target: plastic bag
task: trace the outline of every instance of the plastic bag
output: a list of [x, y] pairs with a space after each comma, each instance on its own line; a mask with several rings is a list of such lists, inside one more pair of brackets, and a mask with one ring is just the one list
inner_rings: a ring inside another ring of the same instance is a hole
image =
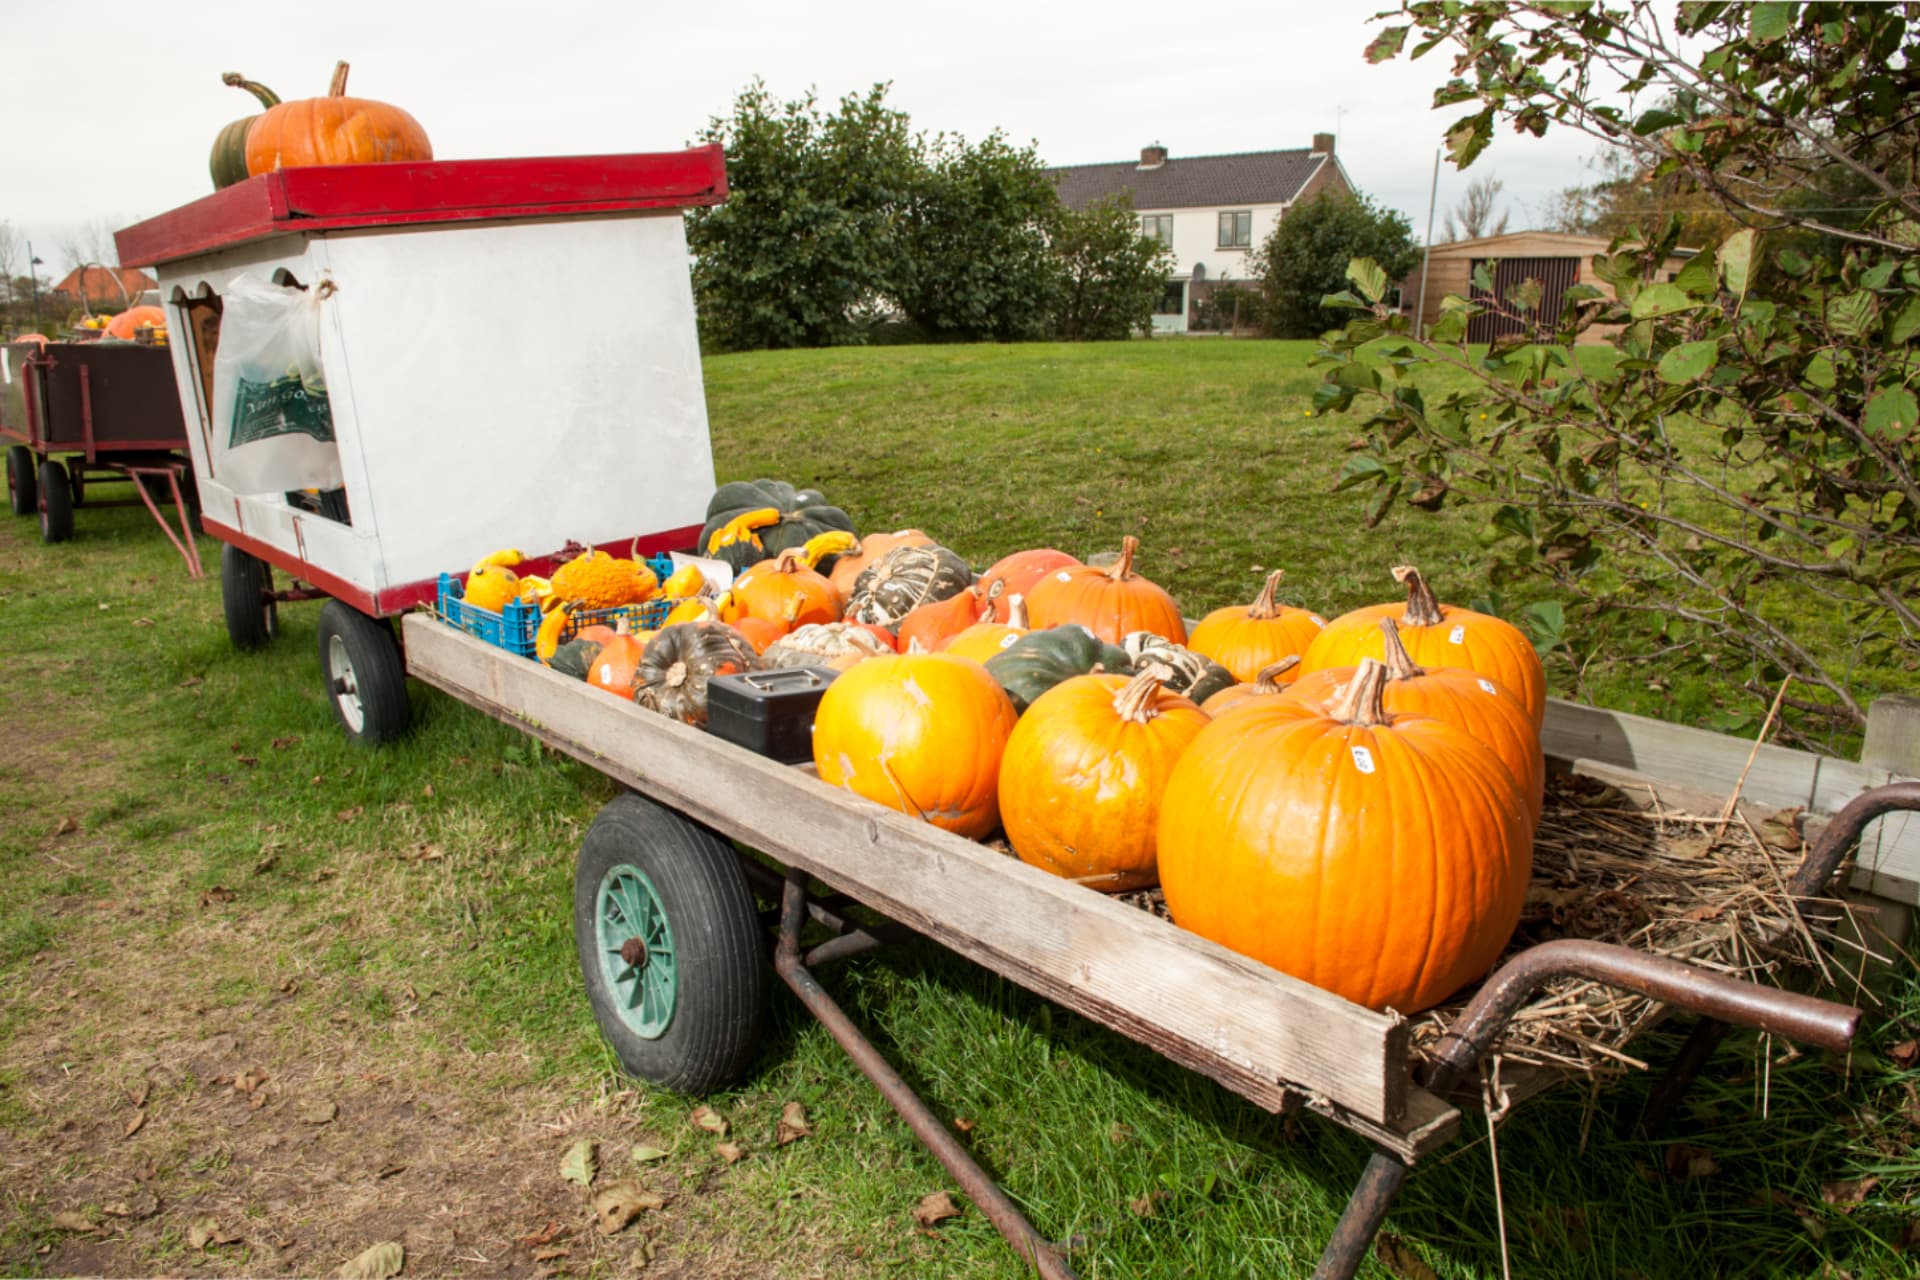
[[307, 290], [275, 284], [250, 275], [236, 278], [222, 298], [220, 333], [214, 364], [212, 467], [214, 479], [241, 494], [275, 493], [294, 489], [334, 489], [343, 483], [321, 357], [320, 308], [328, 288], [324, 284]]

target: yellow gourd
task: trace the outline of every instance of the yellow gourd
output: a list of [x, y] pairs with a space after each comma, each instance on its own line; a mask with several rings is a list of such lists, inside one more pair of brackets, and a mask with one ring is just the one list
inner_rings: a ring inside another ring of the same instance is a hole
[[468, 604], [497, 613], [518, 598], [519, 579], [512, 569], [482, 562], [469, 573], [464, 590], [464, 598]]

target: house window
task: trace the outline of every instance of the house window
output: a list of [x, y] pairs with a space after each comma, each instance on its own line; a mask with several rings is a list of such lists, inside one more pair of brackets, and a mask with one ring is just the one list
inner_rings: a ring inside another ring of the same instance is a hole
[[1251, 210], [1221, 211], [1218, 216], [1218, 245], [1222, 248], [1249, 248], [1251, 241]]
[[1169, 214], [1143, 215], [1141, 219], [1141, 233], [1146, 238], [1157, 240], [1164, 245], [1171, 247], [1173, 242], [1173, 215]]

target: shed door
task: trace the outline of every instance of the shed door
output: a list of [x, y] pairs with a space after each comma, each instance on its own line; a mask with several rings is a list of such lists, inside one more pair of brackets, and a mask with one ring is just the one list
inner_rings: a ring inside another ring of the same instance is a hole
[[[1562, 296], [1579, 278], [1579, 261], [1578, 257], [1544, 257], [1546, 258], [1478, 259], [1471, 261], [1470, 269], [1476, 271], [1485, 262], [1492, 266], [1496, 296], [1505, 296], [1508, 290], [1527, 279], [1538, 280], [1544, 288], [1538, 314], [1551, 320], [1558, 317]], [[1469, 321], [1468, 337], [1469, 342], [1486, 343], [1500, 336], [1526, 332], [1526, 326], [1505, 316], [1481, 315]], [[1488, 294], [1477, 286], [1472, 288], [1470, 296], [1476, 300], [1487, 298]]]

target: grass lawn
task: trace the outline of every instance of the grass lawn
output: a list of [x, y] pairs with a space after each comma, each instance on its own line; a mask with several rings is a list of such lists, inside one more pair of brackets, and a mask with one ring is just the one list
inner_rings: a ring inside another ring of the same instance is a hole
[[[28, 519], [0, 521], [0, 1044], [0, 1273], [321, 1274], [382, 1239], [407, 1245], [407, 1275], [1014, 1276], [1021, 1272], [976, 1211], [924, 1232], [910, 1210], [947, 1180], [827, 1037], [780, 993], [750, 1079], [711, 1100], [747, 1154], [731, 1165], [687, 1118], [695, 1103], [625, 1081], [598, 1040], [577, 977], [568, 920], [572, 850], [611, 788], [600, 776], [423, 687], [413, 690], [417, 732], [378, 756], [347, 748], [323, 699], [313, 648], [318, 605], [284, 606], [282, 638], [262, 654], [233, 653], [223, 632], [217, 579], [191, 584], [143, 510], [79, 509], [73, 543], [45, 548]], [[1470, 518], [1397, 511], [1370, 534], [1357, 530], [1356, 503], [1327, 493], [1351, 431], [1306, 411], [1312, 379], [1299, 346], [1195, 341], [1116, 346], [911, 348], [734, 356], [706, 363], [720, 478], [772, 475], [819, 486], [867, 528], [924, 527], [982, 566], [1005, 551], [1042, 544], [1086, 554], [1138, 533], [1146, 571], [1194, 612], [1251, 596], [1268, 566], [1286, 567], [1288, 599], [1330, 611], [1392, 595], [1387, 566], [1418, 562], [1451, 600], [1485, 590]], [[1332, 1125], [1269, 1117], [1205, 1081], [934, 948], [910, 946], [828, 968], [823, 980], [940, 1114], [968, 1121], [967, 1142], [1045, 1233], [1071, 1242], [1086, 1277], [1297, 1276], [1309, 1271], [1366, 1153]], [[1521, 1110], [1498, 1129], [1499, 1179], [1515, 1276], [1911, 1275], [1920, 1128], [1919, 988], [1900, 982], [1848, 1060], [1733, 1039], [1673, 1135], [1657, 1143], [1615, 1136], [1648, 1088], [1638, 1077], [1598, 1095], [1565, 1089]], [[1485, 1126], [1470, 1121], [1468, 1138], [1413, 1179], [1386, 1228], [1444, 1278], [1500, 1275], [1500, 1230]], [[602, 1180], [633, 1176], [667, 1203], [620, 1236], [598, 1237], [559, 1162], [580, 1137], [597, 1141]], [[784, 1102], [806, 1104], [814, 1136], [779, 1147], [774, 1129]], [[1426, 1274], [1370, 1260], [1369, 1277]], [[1641, 1047], [1658, 1064], [1674, 1042], [1650, 1038]]]

